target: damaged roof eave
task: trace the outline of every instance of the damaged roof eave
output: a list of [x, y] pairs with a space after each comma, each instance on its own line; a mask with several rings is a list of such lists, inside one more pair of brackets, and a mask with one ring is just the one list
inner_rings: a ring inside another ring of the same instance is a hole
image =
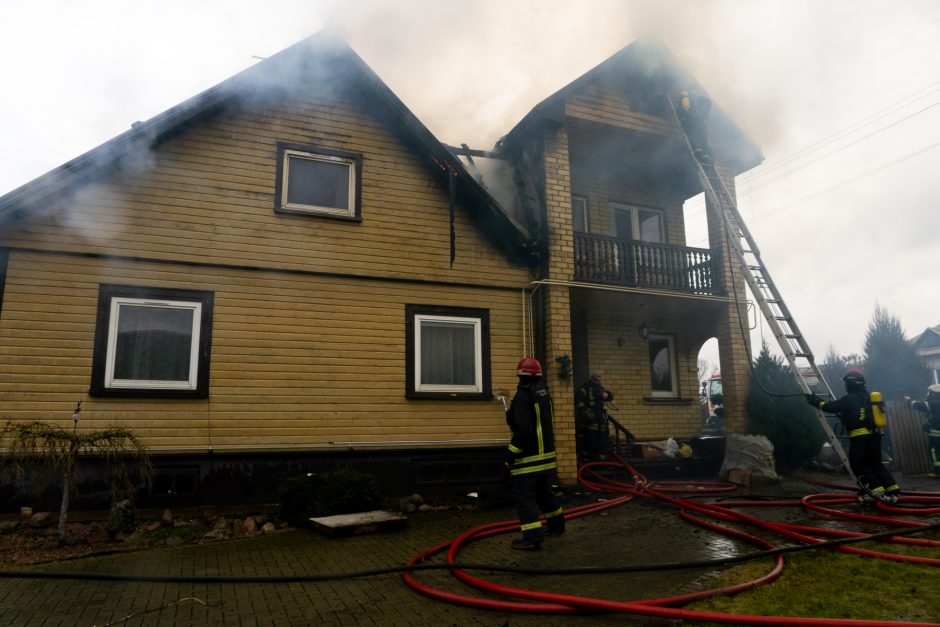
[[449, 166], [458, 178], [458, 199], [467, 201], [467, 210], [476, 215], [479, 225], [510, 259], [532, 265], [532, 238], [467, 171], [458, 158], [449, 152], [353, 50], [343, 41], [327, 33], [319, 33], [305, 39], [193, 97], [144, 122], [136, 123], [127, 131], [0, 197], [0, 224], [15, 221], [53, 195], [60, 193], [115, 165], [120, 159], [136, 150], [149, 148], [193, 123], [226, 107], [235, 99], [254, 90], [260, 85], [275, 88], [286, 87], [272, 78], [282, 73], [269, 71], [276, 65], [301, 64], [310, 55], [326, 57], [328, 61], [351, 63], [364, 82], [408, 132], [412, 141], [428, 155], [432, 169], [436, 165], [444, 174]]
[[627, 46], [539, 103], [514, 126], [501, 141], [504, 145], [511, 146], [523, 140], [535, 129], [546, 123], [553, 125], [563, 123], [565, 102], [570, 95], [595, 79], [601, 72], [622, 71], [626, 75], [641, 64], [637, 58], [644, 54], [655, 56], [655, 60], [660, 63], [664, 79], [675, 92], [691, 87], [707, 95], [712, 100], [711, 125], [712, 138], [723, 145], [723, 151], [729, 158], [726, 164], [735, 176], [752, 169], [764, 161], [764, 156], [757, 146], [716, 102], [691, 74], [682, 67], [667, 48], [657, 40], [639, 40]]

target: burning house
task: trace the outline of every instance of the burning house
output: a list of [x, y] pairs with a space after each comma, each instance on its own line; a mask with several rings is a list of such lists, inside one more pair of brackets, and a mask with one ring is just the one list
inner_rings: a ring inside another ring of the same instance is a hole
[[[0, 400], [5, 418], [49, 421], [69, 427], [75, 402], [82, 401], [80, 429], [128, 426], [148, 445], [158, 472], [149, 499], [233, 502], [269, 499], [280, 476], [350, 464], [373, 471], [391, 494], [498, 483], [507, 434], [503, 412], [493, 395], [515, 389], [515, 364], [525, 354], [541, 359], [554, 400], [560, 479], [576, 481], [574, 391], [597, 369], [617, 398], [617, 418], [641, 440], [695, 436], [702, 429], [696, 372], [698, 351], [710, 337], [719, 341], [726, 428], [742, 432], [749, 365], [742, 326], [744, 285], [733, 269], [719, 218], [708, 208], [708, 247], [687, 247], [683, 203], [702, 191], [670, 101], [682, 90], [706, 91], [661, 46], [636, 42], [540, 103], [489, 150], [442, 145], [347, 44], [317, 34], [0, 197]], [[761, 153], [716, 104], [709, 115], [710, 150], [726, 183], [762, 161]]]

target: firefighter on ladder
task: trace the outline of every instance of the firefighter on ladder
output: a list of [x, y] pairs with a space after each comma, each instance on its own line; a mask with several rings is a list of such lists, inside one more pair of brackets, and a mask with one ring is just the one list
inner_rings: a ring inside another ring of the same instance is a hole
[[706, 164], [712, 160], [709, 148], [708, 135], [706, 123], [711, 107], [711, 101], [703, 95], [693, 95], [688, 90], [680, 92], [677, 110], [679, 120], [693, 150], [695, 158]]
[[549, 535], [559, 535], [565, 532], [564, 510], [552, 490], [550, 479], [557, 466], [553, 437], [553, 412], [551, 398], [547, 390], [537, 385], [542, 375], [542, 369], [538, 360], [529, 357], [521, 359], [517, 366], [518, 384], [517, 391], [506, 413], [506, 420], [511, 432], [511, 440], [508, 446], [506, 464], [510, 472], [512, 490], [519, 516], [522, 538], [513, 540], [510, 547], [521, 550], [539, 550], [546, 534], [540, 519], [540, 513], [544, 514]]
[[882, 410], [874, 404], [867, 390], [864, 376], [856, 371], [849, 371], [843, 378], [846, 394], [836, 401], [827, 401], [813, 394], [806, 394], [807, 403], [820, 410], [837, 415], [849, 436], [849, 463], [859, 485], [859, 503], [871, 503], [876, 498], [892, 503], [897, 502], [901, 490], [881, 461], [881, 431], [875, 424], [875, 413]]
[[910, 403], [911, 407], [916, 410], [927, 414], [927, 421], [923, 427], [928, 435], [928, 450], [932, 463], [932, 470], [927, 476], [940, 479], [940, 384], [933, 384], [928, 387], [926, 397], [923, 401], [913, 400], [909, 396], [905, 396], [904, 400]]

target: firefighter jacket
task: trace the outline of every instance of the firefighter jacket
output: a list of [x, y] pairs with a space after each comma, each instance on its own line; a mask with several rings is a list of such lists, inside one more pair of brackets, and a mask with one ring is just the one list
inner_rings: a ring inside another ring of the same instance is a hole
[[931, 437], [936, 437], [940, 438], [940, 399], [935, 400], [928, 397], [928, 400], [922, 401], [912, 400], [910, 404], [913, 409], [927, 414], [927, 422], [926, 429]]
[[506, 415], [507, 423], [511, 432], [511, 439], [508, 449], [508, 456], [511, 463], [511, 475], [519, 475], [551, 470], [557, 467], [553, 433], [553, 412], [551, 399], [548, 391], [533, 384], [519, 386]]
[[[576, 392], [576, 408], [579, 410], [589, 409], [599, 414], [603, 414], [605, 401], [613, 401], [613, 394], [601, 385], [593, 381], [589, 381]], [[603, 396], [606, 391], [607, 399]]]
[[836, 414], [843, 425], [850, 438], [875, 434], [880, 432], [875, 426], [872, 405], [867, 391], [863, 390], [849, 393], [835, 401], [826, 401], [817, 397], [813, 397], [811, 404], [825, 412]]

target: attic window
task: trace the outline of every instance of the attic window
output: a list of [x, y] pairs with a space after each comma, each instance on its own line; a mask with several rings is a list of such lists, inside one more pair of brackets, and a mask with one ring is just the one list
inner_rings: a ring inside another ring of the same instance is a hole
[[361, 154], [315, 147], [278, 143], [276, 203], [275, 210], [279, 212], [319, 215], [358, 220], [360, 216], [359, 203], [359, 183], [361, 168]]

